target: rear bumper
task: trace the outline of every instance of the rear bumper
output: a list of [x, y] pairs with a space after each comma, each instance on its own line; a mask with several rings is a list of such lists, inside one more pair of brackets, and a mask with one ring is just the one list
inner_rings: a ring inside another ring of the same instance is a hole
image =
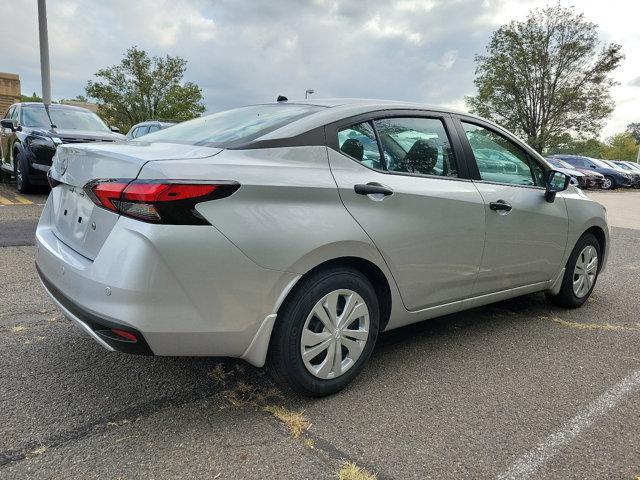
[[[127, 326], [105, 319], [87, 310], [60, 292], [42, 273], [40, 269], [36, 266], [37, 271], [44, 288], [57, 306], [62, 310], [66, 317], [71, 320], [101, 345], [110, 351], [116, 350], [126, 353], [142, 355], [154, 355], [143, 336], [140, 332]], [[111, 332], [112, 327], [123, 330], [135, 336], [137, 340], [136, 341], [120, 338]]]
[[[112, 349], [132, 353], [174, 356], [189, 355], [245, 357], [251, 345], [261, 344], [255, 337], [271, 334], [260, 329], [266, 318], [275, 313], [282, 293], [297, 275], [259, 267], [212, 226], [151, 225], [122, 217], [118, 219], [94, 259], [86, 258], [59, 239], [51, 222], [51, 207], [49, 198], [36, 231], [36, 265], [46, 290], [63, 312], [102, 345]], [[135, 347], [110, 337], [110, 328], [117, 328], [135, 334], [140, 343]]]

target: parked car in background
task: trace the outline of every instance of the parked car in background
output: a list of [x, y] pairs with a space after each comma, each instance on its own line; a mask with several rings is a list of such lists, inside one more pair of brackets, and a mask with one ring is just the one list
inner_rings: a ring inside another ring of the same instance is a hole
[[17, 187], [21, 193], [28, 193], [35, 185], [47, 185], [47, 172], [51, 165], [53, 156], [58, 145], [67, 144], [106, 142], [114, 142], [125, 139], [124, 135], [119, 134], [117, 128], [110, 128], [94, 113], [84, 108], [69, 105], [55, 104], [50, 105], [48, 114], [43, 103], [17, 103], [11, 106], [0, 123], [0, 172], [15, 176]]
[[622, 161], [610, 160], [605, 162], [634, 176], [634, 188], [640, 188], [640, 171], [624, 162]]
[[378, 332], [532, 292], [545, 291], [550, 301], [570, 309], [586, 303], [608, 258], [609, 234], [604, 207], [570, 184], [570, 177], [554, 169], [539, 154], [507, 131], [480, 118], [416, 104], [366, 100], [338, 99], [248, 106], [192, 120], [148, 135], [144, 141], [59, 147], [49, 174], [53, 186], [36, 230], [36, 267], [47, 292], [68, 317], [107, 349], [149, 355], [198, 355], [239, 357], [259, 367], [266, 363], [277, 381], [304, 394], [318, 396], [338, 392], [359, 374], [374, 348]]
[[569, 164], [558, 158], [550, 157], [546, 157], [546, 160], [558, 170], [572, 177], [572, 184], [574, 184], [580, 188], [584, 189], [591, 188], [602, 188], [604, 176], [594, 171], [583, 170], [581, 171]]
[[640, 164], [637, 163], [632, 161], [618, 161], [628, 166], [634, 170], [639, 171], [640, 173]]
[[597, 159], [583, 156], [560, 154], [554, 154], [549, 157], [560, 159], [571, 165], [581, 171], [594, 171], [603, 175], [604, 177], [602, 188], [606, 190], [622, 187], [629, 187], [633, 186], [633, 175], [627, 173], [611, 166]]
[[125, 137], [130, 140], [170, 127], [176, 124], [178, 122], [168, 121], [151, 120], [143, 122], [133, 125]]

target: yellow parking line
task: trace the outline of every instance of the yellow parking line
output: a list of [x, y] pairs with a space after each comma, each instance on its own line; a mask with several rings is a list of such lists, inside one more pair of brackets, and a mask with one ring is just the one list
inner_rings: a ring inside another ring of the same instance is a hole
[[16, 195], [15, 199], [17, 203], [24, 204], [33, 204], [34, 202], [20, 195]]
[[0, 196], [0, 205], [10, 205], [14, 202], [12, 202], [6, 198], [2, 196]]

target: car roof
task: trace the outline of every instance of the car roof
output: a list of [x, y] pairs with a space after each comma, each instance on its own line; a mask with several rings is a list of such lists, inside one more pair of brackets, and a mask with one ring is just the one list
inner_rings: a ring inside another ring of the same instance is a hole
[[263, 136], [259, 140], [271, 140], [292, 137], [321, 126], [353, 116], [380, 111], [393, 110], [410, 110], [460, 114], [470, 117], [475, 117], [467, 113], [448, 108], [412, 102], [389, 100], [352, 98], [328, 98], [324, 99], [316, 99], [266, 103], [257, 105], [308, 105], [320, 107], [324, 107], [313, 113], [286, 125]]
[[[50, 110], [51, 109], [61, 110], [60, 109], [81, 111], [88, 112], [92, 111], [82, 107], [72, 105], [62, 104], [53, 104], [53, 103], [49, 105]], [[44, 108], [44, 103], [38, 102], [20, 102], [13, 105], [12, 106], [34, 107], [39, 108]]]

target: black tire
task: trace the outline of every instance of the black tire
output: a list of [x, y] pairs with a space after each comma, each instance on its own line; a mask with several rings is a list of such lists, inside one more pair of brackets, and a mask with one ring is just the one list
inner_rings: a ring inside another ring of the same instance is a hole
[[[337, 266], [318, 271], [305, 278], [288, 297], [279, 311], [272, 335], [267, 362], [269, 372], [276, 382], [285, 388], [307, 396], [319, 397], [335, 393], [346, 387], [359, 373], [371, 354], [376, 342], [379, 326], [379, 306], [375, 291], [368, 279], [360, 272], [351, 268]], [[322, 379], [315, 376], [304, 365], [301, 350], [301, 338], [307, 317], [317, 303], [326, 295], [338, 289], [347, 289], [357, 293], [363, 300], [369, 312], [369, 335], [359, 357], [347, 371], [336, 378]]]
[[14, 156], [14, 175], [15, 177], [17, 190], [21, 193], [30, 193], [34, 190], [34, 186], [32, 184], [29, 180], [28, 175], [29, 168], [26, 159], [20, 152], [16, 152]]
[[[616, 182], [614, 178], [608, 175], [605, 175], [605, 180], [602, 187], [605, 190], [613, 190], [617, 188], [617, 186]], [[606, 187], [605, 186], [607, 183], [608, 180], [610, 182], [610, 186]]]
[[[547, 292], [546, 295], [551, 302], [559, 306], [572, 309], [582, 306], [587, 300], [591, 294], [597, 282], [602, 257], [601, 256], [602, 250], [600, 244], [594, 235], [590, 233], [586, 233], [577, 242], [567, 262], [561, 288], [557, 295], [553, 295]], [[574, 272], [577, 260], [583, 251], [587, 246], [593, 246], [597, 253], [598, 267], [592, 284], [587, 293], [581, 297], [576, 296], [573, 288]]]

